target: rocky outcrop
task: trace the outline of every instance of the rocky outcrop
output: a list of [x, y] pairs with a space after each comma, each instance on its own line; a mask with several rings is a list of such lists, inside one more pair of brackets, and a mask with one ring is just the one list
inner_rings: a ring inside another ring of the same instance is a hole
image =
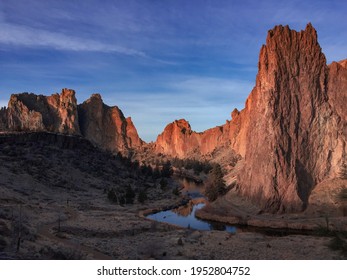
[[155, 145], [155, 151], [172, 157], [185, 158], [192, 157], [198, 159], [213, 154], [214, 151], [221, 148], [240, 149], [238, 138], [241, 125], [240, 126], [241, 119], [239, 116], [239, 112], [235, 109], [232, 115], [232, 121], [228, 121], [223, 125], [215, 127], [199, 133], [192, 130], [190, 124], [184, 119], [177, 120], [166, 126], [164, 130], [157, 138]]
[[78, 110], [80, 122], [80, 127], [82, 135], [96, 145], [112, 152], [120, 152], [124, 153], [133, 149], [137, 149], [141, 147], [143, 143], [139, 137], [135, 127], [130, 118], [125, 118], [121, 110], [117, 106], [111, 107], [104, 104], [100, 95], [98, 94], [94, 94], [86, 101], [78, 106]]
[[6, 129], [10, 131], [44, 131], [67, 134], [74, 135], [80, 134], [78, 121], [77, 106], [77, 102], [75, 97], [75, 93], [73, 90], [63, 89], [61, 94], [54, 94], [50, 96], [37, 95], [27, 93], [11, 95], [5, 115], [7, 120]]
[[126, 119], [121, 111], [118, 107], [110, 107], [104, 104], [99, 94], [94, 94], [86, 101], [82, 104], [77, 106], [77, 101], [75, 97], [75, 91], [67, 89], [63, 89], [61, 94], [54, 94], [50, 96], [46, 96], [26, 93], [11, 95], [7, 108], [0, 109], [0, 132], [47, 132], [64, 134], [69, 135], [80, 135], [84, 137], [100, 148], [114, 152], [122, 152], [124, 155], [131, 151], [138, 149], [143, 145], [143, 141], [139, 137], [131, 118]]
[[202, 133], [198, 133], [192, 130], [190, 124], [184, 118], [173, 122], [166, 126], [163, 132], [157, 138], [155, 145], [155, 149], [157, 153], [162, 153], [169, 156], [181, 158], [190, 157], [200, 158], [199, 157], [212, 152], [217, 147], [222, 146], [225, 139], [222, 139], [224, 126], [220, 126], [208, 130]]
[[266, 209], [276, 211], [293, 211], [300, 210], [306, 206], [310, 193], [315, 185], [325, 179], [337, 176], [339, 168], [346, 156], [346, 133], [344, 129], [346, 125], [344, 117], [346, 104], [345, 99], [347, 94], [345, 81], [346, 77], [342, 65], [334, 64], [327, 68], [325, 57], [318, 43], [316, 31], [309, 23], [304, 31], [298, 32], [289, 29], [289, 27], [278, 26], [269, 31], [266, 43], [261, 49], [259, 60], [259, 70], [256, 81], [256, 85], [247, 100], [246, 107], [242, 113], [246, 114], [248, 126], [244, 128], [246, 136], [245, 151], [245, 164], [238, 177], [238, 181], [241, 193], [251, 198]]
[[197, 133], [193, 132], [189, 123], [185, 119], [181, 119], [173, 122], [167, 125], [164, 130], [157, 138], [155, 145], [155, 151], [158, 153], [162, 153], [173, 157], [177, 157], [181, 158], [190, 155], [195, 150], [193, 149], [199, 148], [199, 143], [197, 137]]

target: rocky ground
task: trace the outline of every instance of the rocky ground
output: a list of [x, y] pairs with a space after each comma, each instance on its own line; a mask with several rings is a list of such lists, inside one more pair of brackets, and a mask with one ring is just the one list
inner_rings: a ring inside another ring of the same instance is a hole
[[[84, 144], [72, 149], [58, 147], [52, 143], [27, 141], [23, 143], [0, 143], [0, 258], [11, 259], [342, 259], [346, 257], [340, 251], [330, 249], [335, 237], [294, 234], [281, 236], [239, 229], [236, 234], [218, 231], [198, 231], [180, 228], [146, 219], [141, 213], [150, 209], [166, 207], [180, 202], [181, 198], [173, 194], [170, 188], [163, 190], [157, 185], [125, 166], [121, 161]], [[148, 200], [141, 204], [135, 199], [135, 203], [123, 206], [110, 202], [106, 195], [109, 188], [121, 189], [125, 185], [130, 185], [136, 190], [147, 184]], [[171, 180], [170, 185], [176, 184]]]

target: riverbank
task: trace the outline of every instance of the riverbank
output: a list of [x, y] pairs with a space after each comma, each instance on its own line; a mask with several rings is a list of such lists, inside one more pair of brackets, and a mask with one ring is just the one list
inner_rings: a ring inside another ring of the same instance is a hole
[[[347, 217], [343, 215], [341, 202], [339, 203], [337, 196], [331, 197], [327, 196], [325, 192], [334, 193], [331, 189], [335, 189], [335, 193], [344, 187], [344, 180], [335, 180], [332, 182], [326, 182], [316, 188], [318, 189], [313, 192], [308, 208], [304, 211], [299, 213], [283, 213], [278, 214], [264, 213], [256, 206], [246, 199], [239, 196], [235, 191], [231, 191], [226, 195], [196, 212], [196, 216], [201, 219], [221, 222], [236, 225], [249, 226], [262, 228], [277, 229], [299, 230], [306, 231], [316, 231], [321, 230], [347, 232]], [[322, 193], [322, 189], [324, 189], [325, 193]]]

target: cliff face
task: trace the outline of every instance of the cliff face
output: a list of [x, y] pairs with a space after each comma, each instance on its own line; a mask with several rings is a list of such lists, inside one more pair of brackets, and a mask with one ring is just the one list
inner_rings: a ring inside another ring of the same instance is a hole
[[[245, 145], [245, 164], [238, 177], [241, 192], [255, 201], [262, 203], [263, 207], [276, 211], [299, 210], [306, 206], [310, 192], [317, 183], [327, 178], [337, 176], [339, 168], [346, 155], [346, 135], [344, 128], [346, 124], [343, 118], [346, 94], [345, 74], [342, 66], [334, 64], [329, 68], [317, 40], [317, 35], [310, 23], [303, 32], [295, 32], [287, 27], [278, 26], [269, 31], [266, 43], [261, 50], [259, 58], [259, 71], [257, 76], [256, 85], [247, 100], [245, 110], [248, 120], [248, 125], [245, 129], [246, 140]], [[335, 106], [338, 101], [342, 104]]]
[[5, 121], [7, 130], [12, 131], [44, 131], [76, 135], [80, 134], [78, 121], [77, 106], [77, 102], [75, 97], [75, 93], [73, 90], [63, 89], [61, 94], [54, 94], [50, 96], [37, 95], [25, 93], [23, 94], [12, 94], [5, 113], [7, 121]]
[[[347, 112], [346, 108], [347, 100], [347, 59], [339, 62], [334, 62], [329, 65], [328, 86], [328, 92], [329, 102], [332, 108], [336, 110], [336, 112], [342, 119], [346, 124], [347, 120]], [[345, 134], [346, 136], [346, 131]]]
[[115, 151], [126, 152], [132, 149], [136, 149], [141, 147], [143, 143], [139, 137], [130, 117], [126, 119], [121, 111], [118, 107], [110, 107], [104, 104], [99, 94], [93, 94], [90, 99], [78, 106], [78, 110], [80, 122], [80, 127], [82, 135], [96, 145], [110, 151], [115, 152]]
[[244, 164], [237, 177], [240, 192], [268, 211], [297, 211], [305, 208], [314, 185], [324, 180], [338, 176], [342, 163], [347, 161], [346, 149], [347, 127], [347, 60], [333, 63], [327, 66], [325, 57], [318, 43], [316, 30], [309, 23], [304, 31], [298, 32], [289, 29], [289, 27], [277, 26], [268, 33], [266, 44], [261, 48], [256, 83], [246, 102], [245, 108], [240, 112], [233, 110], [232, 120], [221, 126], [199, 133], [193, 132], [186, 121], [180, 120], [168, 125], [155, 143], [156, 151], [181, 158], [208, 154], [221, 147], [227, 147], [244, 157]]

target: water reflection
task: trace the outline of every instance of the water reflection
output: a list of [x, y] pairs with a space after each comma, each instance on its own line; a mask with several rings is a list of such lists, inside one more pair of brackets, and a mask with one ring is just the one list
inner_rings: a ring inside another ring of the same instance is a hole
[[191, 198], [196, 198], [205, 197], [201, 194], [204, 192], [204, 187], [205, 187], [203, 183], [198, 183], [193, 180], [186, 178], [176, 178], [179, 182], [182, 187], [181, 193], [190, 197]]
[[160, 222], [164, 222], [182, 227], [194, 229], [199, 230], [215, 230], [226, 231], [232, 233], [236, 233], [236, 228], [232, 226], [221, 224], [223, 223], [212, 222], [200, 220], [195, 217], [195, 212], [200, 209], [206, 204], [200, 203], [195, 204], [191, 200], [187, 205], [171, 210], [163, 211], [153, 214], [148, 215], [147, 218]]

